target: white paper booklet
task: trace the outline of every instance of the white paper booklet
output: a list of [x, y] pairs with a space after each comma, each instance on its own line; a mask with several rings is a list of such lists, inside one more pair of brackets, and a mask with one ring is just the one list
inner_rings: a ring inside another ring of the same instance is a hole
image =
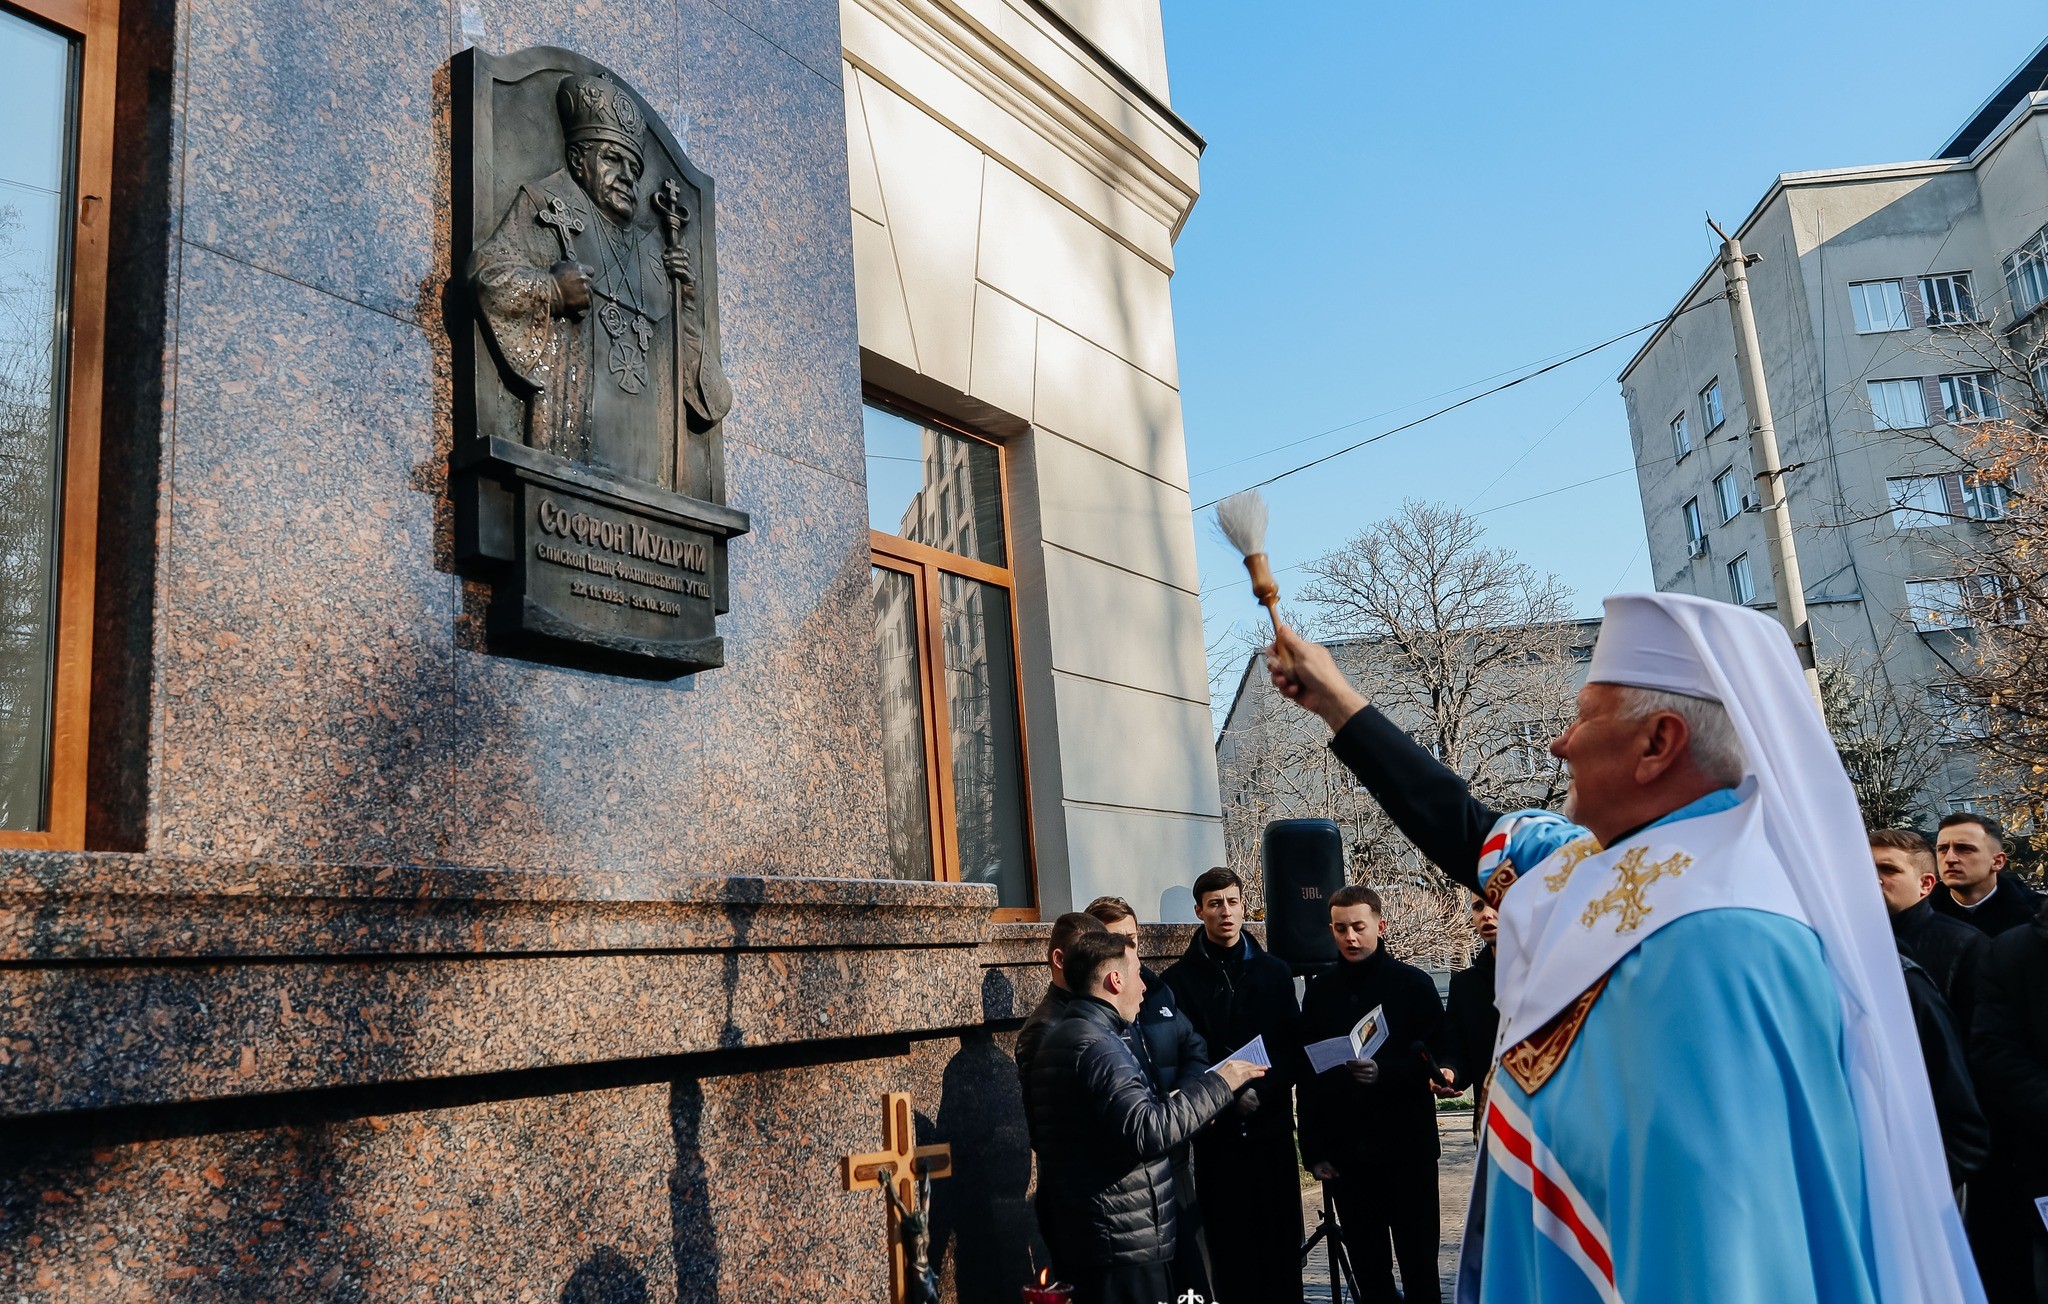
[[1315, 1073], [1320, 1074], [1349, 1061], [1370, 1059], [1384, 1043], [1388, 1034], [1382, 1006], [1376, 1006], [1354, 1025], [1349, 1034], [1309, 1044], [1305, 1049]]
[[1245, 1046], [1225, 1057], [1225, 1060], [1240, 1060], [1258, 1067], [1270, 1069], [1272, 1066], [1261, 1034]]

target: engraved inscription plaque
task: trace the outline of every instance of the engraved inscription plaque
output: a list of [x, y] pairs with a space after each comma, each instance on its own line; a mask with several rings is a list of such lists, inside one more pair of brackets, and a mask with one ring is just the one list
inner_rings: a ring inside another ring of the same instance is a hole
[[487, 630], [493, 650], [626, 674], [667, 679], [724, 663], [715, 617], [727, 610], [727, 540], [748, 530], [747, 516], [725, 505], [722, 426], [733, 399], [719, 355], [713, 186], [637, 92], [605, 68], [570, 51], [542, 47], [496, 57], [473, 49], [456, 56], [455, 284], [451, 317], [457, 353], [457, 437], [452, 464], [459, 560], [492, 586]]

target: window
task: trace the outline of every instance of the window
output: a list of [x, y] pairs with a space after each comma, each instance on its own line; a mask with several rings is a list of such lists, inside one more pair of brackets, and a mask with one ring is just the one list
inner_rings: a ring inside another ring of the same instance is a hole
[[1951, 273], [1920, 278], [1920, 294], [1927, 322], [1931, 325], [1950, 325], [1974, 322], [1978, 319], [1968, 273]]
[[1985, 522], [2000, 521], [2005, 519], [2010, 492], [2008, 485], [2002, 482], [1977, 478], [1965, 475], [1956, 477], [1960, 486], [1964, 515], [1972, 520]]
[[1009, 567], [1003, 452], [998, 446], [949, 427], [870, 403], [864, 410], [878, 662], [881, 683], [885, 790], [892, 868], [896, 878], [993, 883], [1008, 918], [1031, 917], [1035, 907], [1014, 617], [1014, 581]]
[[1550, 743], [1563, 732], [1563, 725], [1552, 722], [1518, 722], [1512, 726], [1514, 739], [1506, 759], [1506, 769], [1509, 777], [1522, 780], [1533, 780], [1554, 774], [1560, 763], [1550, 751]]
[[1682, 509], [1688, 545], [1689, 555], [1695, 558], [1704, 555], [1707, 549], [1698, 500], [1696, 497], [1686, 501]]
[[1904, 330], [1909, 324], [1904, 303], [1900, 280], [1884, 280], [1850, 284], [1849, 290], [1855, 327], [1858, 334]]
[[1901, 530], [1926, 528], [1965, 519], [1988, 522], [2005, 519], [2010, 487], [1999, 481], [1981, 480], [1967, 473], [1942, 475], [1903, 477], [1886, 481], [1894, 528]]
[[1731, 520], [1742, 511], [1743, 504], [1734, 469], [1730, 468], [1714, 479], [1713, 487], [1720, 510], [1723, 523]]
[[0, 7], [0, 119], [7, 123], [7, 142], [0, 150], [0, 846], [82, 847], [88, 683], [107, 219], [79, 222], [80, 195], [106, 197], [110, 187], [115, 4], [21, 0], [20, 9]]
[[1719, 382], [1717, 378], [1710, 382], [1700, 393], [1701, 407], [1707, 430], [1710, 434], [1724, 423], [1725, 415]]
[[1686, 414], [1682, 413], [1672, 419], [1671, 430], [1676, 458], [1682, 459], [1693, 449]]
[[1973, 628], [1981, 616], [2003, 624], [2024, 624], [2024, 614], [2016, 595], [2007, 594], [2000, 576], [1951, 577], [1906, 581], [1910, 617], [1918, 631], [1927, 632]]
[[1940, 384], [1945, 420], [1952, 424], [2004, 418], [2004, 409], [1996, 391], [1996, 378], [1993, 373], [1985, 372], [1941, 377]]
[[1920, 378], [1869, 381], [1866, 390], [1877, 430], [1896, 430], [1922, 428], [1927, 425], [1925, 390]]
[[2008, 292], [2016, 316], [2024, 316], [2048, 298], [2048, 227], [2044, 227], [2002, 262]]
[[1927, 688], [1928, 709], [1937, 722], [1939, 742], [1950, 745], [1968, 745], [1991, 737], [1992, 708], [1987, 697], [1963, 683], [1950, 681], [1929, 684]]
[[1754, 582], [1748, 557], [1746, 553], [1730, 561], [1726, 567], [1733, 602], [1745, 605], [1752, 603], [1755, 597]]

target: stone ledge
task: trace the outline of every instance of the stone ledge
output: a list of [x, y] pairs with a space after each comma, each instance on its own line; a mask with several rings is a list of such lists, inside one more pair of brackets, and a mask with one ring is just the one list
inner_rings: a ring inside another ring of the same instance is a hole
[[553, 873], [473, 868], [229, 862], [104, 853], [0, 852], [0, 964], [228, 959], [521, 955], [629, 951], [976, 946], [985, 940], [997, 895], [990, 886], [873, 879], [703, 876], [646, 871]]

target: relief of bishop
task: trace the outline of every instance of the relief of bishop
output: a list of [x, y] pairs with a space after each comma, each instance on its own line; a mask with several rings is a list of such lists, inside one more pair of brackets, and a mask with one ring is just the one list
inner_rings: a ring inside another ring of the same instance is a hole
[[537, 449], [635, 480], [677, 489], [678, 442], [719, 422], [731, 407], [732, 393], [714, 354], [704, 348], [703, 314], [690, 258], [696, 235], [683, 190], [665, 181], [642, 207], [646, 122], [633, 94], [606, 77], [573, 75], [563, 78], [555, 97], [564, 139], [564, 167], [523, 185], [493, 235], [474, 254], [469, 273], [478, 309], [504, 370], [525, 403], [526, 442]]

